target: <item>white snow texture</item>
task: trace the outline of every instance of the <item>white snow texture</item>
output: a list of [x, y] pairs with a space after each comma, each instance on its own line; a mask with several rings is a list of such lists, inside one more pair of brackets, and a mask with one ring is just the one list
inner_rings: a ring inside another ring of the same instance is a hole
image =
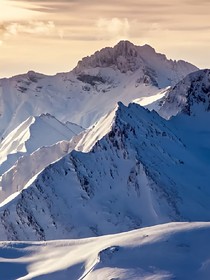
[[210, 69], [201, 70], [188, 62], [168, 60], [165, 55], [159, 54], [149, 45], [137, 46], [128, 41], [122, 41], [112, 48], [105, 48], [79, 61], [77, 67], [68, 73], [60, 73], [54, 76], [47, 76], [30, 71], [26, 74], [0, 80], [0, 220], [0, 280], [26, 279], [115, 280], [124, 279], [165, 280], [173, 279], [186, 280], [190, 279], [201, 280], [210, 280], [210, 171]]

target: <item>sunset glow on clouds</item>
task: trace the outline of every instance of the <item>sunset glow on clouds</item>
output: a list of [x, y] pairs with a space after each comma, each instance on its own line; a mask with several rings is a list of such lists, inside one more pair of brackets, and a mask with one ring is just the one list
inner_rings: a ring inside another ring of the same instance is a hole
[[210, 68], [210, 24], [209, 20], [210, 4], [207, 0], [196, 1], [192, 0], [176, 0], [171, 2], [164, 0], [158, 2], [154, 0], [144, 0], [104, 1], [98, 0], [42, 1], [0, 0], [1, 9], [0, 20], [0, 76], [8, 76], [32, 70], [51, 74], [72, 69], [81, 57], [91, 54], [98, 49], [107, 46], [112, 46], [122, 39], [127, 39], [138, 45], [150, 44], [159, 52], [165, 53], [169, 58], [186, 60], [195, 64], [199, 67]]

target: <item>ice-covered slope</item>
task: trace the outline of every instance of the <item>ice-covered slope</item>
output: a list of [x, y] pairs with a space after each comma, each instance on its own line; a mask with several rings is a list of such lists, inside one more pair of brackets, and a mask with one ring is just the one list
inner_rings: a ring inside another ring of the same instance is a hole
[[188, 63], [181, 61], [176, 62], [168, 59], [163, 55], [158, 54], [149, 46], [138, 47], [127, 41], [118, 43], [114, 48], [106, 48], [96, 53], [89, 58], [83, 59], [74, 70], [68, 73], [63, 73], [52, 76], [45, 76], [31, 71], [26, 74], [0, 80], [0, 135], [4, 137], [26, 119], [31, 116], [38, 116], [44, 113], [49, 113], [61, 121], [64, 122], [70, 121], [78, 124], [86, 128], [93, 124], [109, 111], [113, 109], [118, 101], [122, 101], [126, 104], [130, 103], [133, 99], [155, 95], [161, 87], [171, 86], [188, 74], [196, 70], [196, 67]]
[[[192, 220], [208, 221], [210, 218], [209, 159], [203, 157], [202, 151], [197, 146], [185, 144], [185, 137], [173, 122], [162, 119], [157, 113], [148, 111], [136, 104], [131, 104], [126, 108], [121, 102], [112, 120], [109, 113], [107, 118], [93, 128], [102, 139], [95, 143], [91, 151], [85, 153], [74, 151], [45, 169], [32, 184], [25, 189], [14, 199], [0, 208], [0, 236], [2, 240], [34, 240], [55, 239], [75, 237], [85, 237], [125, 231], [131, 229], [172, 221]], [[100, 132], [104, 126], [105, 136]], [[86, 147], [87, 151], [92, 144]], [[91, 129], [88, 133], [92, 133]]]
[[200, 70], [190, 74], [176, 85], [168, 92], [166, 97], [159, 111], [158, 111], [160, 115], [167, 119], [180, 113], [184, 113], [184, 114], [193, 116], [197, 116], [201, 117], [201, 114], [210, 111], [210, 72], [209, 68], [204, 70]]
[[209, 280], [210, 274], [210, 268], [209, 264], [210, 254], [210, 244], [209, 239], [210, 223], [198, 223], [174, 223], [155, 226], [129, 232], [88, 239], [42, 242], [0, 242], [0, 263], [1, 279], [8, 280], [14, 279], [23, 280], [30, 279], [55, 280], [59, 279], [84, 280], [105, 280], [109, 279], [134, 280], [140, 279], [145, 280], [152, 279], [165, 280], [178, 279], [183, 280], [190, 279]]

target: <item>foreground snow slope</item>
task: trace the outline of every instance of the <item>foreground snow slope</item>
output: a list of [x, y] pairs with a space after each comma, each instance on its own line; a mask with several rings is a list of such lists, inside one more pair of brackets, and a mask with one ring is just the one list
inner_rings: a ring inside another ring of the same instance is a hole
[[43, 280], [48, 279], [52, 280], [56, 279], [62, 280], [66, 279], [77, 280], [105, 280], [109, 279], [134, 280], [140, 279], [145, 280], [151, 279], [156, 280], [167, 280], [176, 279], [183, 280], [190, 279], [209, 280], [210, 276], [210, 223], [206, 223], [202, 222], [198, 223], [173, 223], [155, 226], [124, 233], [94, 238], [45, 242], [0, 242], [0, 268], [1, 274], [0, 279], [5, 280], [12, 280], [17, 279], [21, 280], [32, 279]]
[[[189, 142], [187, 136], [183, 134], [185, 126], [180, 122], [178, 128], [174, 122], [164, 120], [156, 112], [151, 112], [136, 104], [131, 104], [127, 107], [120, 103], [117, 111], [111, 113], [97, 125], [92, 128], [98, 135], [98, 142], [85, 145], [86, 153], [73, 151], [63, 158], [45, 169], [32, 184], [30, 184], [13, 199], [0, 207], [0, 240], [37, 240], [84, 237], [120, 232], [145, 226], [167, 222], [188, 220], [197, 221], [206, 221], [210, 219], [209, 160], [203, 152], [203, 145], [196, 133], [191, 132], [191, 138], [197, 139], [194, 144]], [[195, 126], [195, 117], [188, 116], [190, 124], [189, 128]], [[208, 142], [210, 136], [207, 132], [206, 141]], [[91, 129], [88, 133], [93, 133]], [[89, 139], [87, 135], [84, 139]]]
[[26, 119], [31, 116], [38, 116], [44, 113], [49, 113], [58, 119], [63, 122], [70, 121], [78, 124], [86, 128], [93, 124], [101, 117], [114, 108], [115, 104], [120, 100], [126, 104], [130, 103], [134, 99], [154, 95], [162, 88], [173, 85], [188, 74], [196, 70], [196, 67], [186, 62], [169, 60], [163, 55], [157, 53], [149, 46], [138, 47], [127, 41], [122, 41], [113, 48], [106, 48], [96, 53], [89, 58], [84, 58], [73, 71], [52, 76], [47, 76], [30, 71], [26, 74], [0, 80], [0, 136], [4, 137]]

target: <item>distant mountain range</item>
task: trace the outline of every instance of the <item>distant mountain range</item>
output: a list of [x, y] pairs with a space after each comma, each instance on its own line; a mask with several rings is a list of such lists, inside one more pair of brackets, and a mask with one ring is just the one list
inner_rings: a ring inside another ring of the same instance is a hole
[[127, 41], [121, 41], [113, 48], [105, 48], [91, 56], [83, 59], [74, 70], [68, 73], [61, 73], [54, 76], [47, 76], [30, 71], [26, 74], [16, 76], [9, 79], [0, 79], [0, 96], [1, 100], [0, 109], [0, 134], [4, 137], [21, 123], [31, 116], [38, 116], [42, 114], [48, 113], [52, 115], [62, 122], [70, 121], [85, 128], [88, 127], [109, 111], [113, 109], [118, 101], [123, 101], [127, 106], [133, 99], [155, 95], [163, 88], [176, 84], [188, 74], [199, 69], [194, 66], [184, 61], [177, 61], [168, 60], [164, 55], [156, 53], [154, 49], [147, 45], [140, 47], [134, 45]]
[[[29, 184], [10, 204], [3, 207], [1, 218], [3, 222], [0, 228], [1, 235], [10, 240], [40, 240], [66, 238], [86, 237], [130, 230], [136, 228], [172, 221], [206, 221], [210, 219], [209, 160], [204, 152], [203, 140], [199, 141], [198, 130], [194, 131], [195, 120], [200, 116], [187, 116], [183, 110], [176, 118], [187, 118], [187, 134], [182, 134], [186, 129], [186, 121], [176, 122], [175, 118], [170, 121], [163, 120], [156, 112], [151, 112], [136, 104], [131, 104], [127, 107], [120, 102], [116, 110], [84, 134], [82, 140], [78, 141], [78, 146], [86, 152], [73, 151], [63, 158], [44, 170], [31, 185]], [[210, 143], [210, 129], [207, 127], [199, 133], [205, 134], [205, 142]], [[101, 131], [96, 139], [92, 139], [93, 131]], [[188, 138], [196, 140], [194, 145]], [[87, 144], [90, 139], [94, 142]], [[44, 213], [43, 220], [41, 214]]]
[[[47, 247], [51, 253], [51, 246], [66, 246], [64, 241], [55, 241], [60, 239], [97, 238], [65, 242], [75, 242], [76, 250], [81, 246], [87, 249], [89, 243], [94, 242], [97, 250], [83, 258], [78, 251], [75, 256], [84, 269], [79, 269], [71, 257], [64, 267], [50, 268], [49, 272], [55, 280], [57, 274], [67, 279], [95, 279], [101, 274], [106, 279], [139, 279], [155, 275], [161, 279], [188, 279], [190, 274], [186, 267], [179, 271], [164, 260], [165, 266], [153, 259], [157, 268], [146, 270], [151, 258], [142, 266], [137, 262], [132, 271], [131, 261], [125, 259], [125, 251], [132, 246], [130, 257], [143, 258], [137, 247], [147, 243], [146, 256], [160, 251], [158, 246], [162, 246], [169, 256], [184, 250], [189, 259], [188, 265], [193, 263], [192, 254], [188, 254], [189, 248], [194, 248], [195, 239], [199, 238], [200, 253], [195, 272], [199, 279], [208, 279], [210, 272], [204, 267], [210, 258], [210, 254], [201, 240], [208, 230], [210, 218], [210, 172], [210, 69], [201, 70], [187, 62], [168, 60], [165, 55], [159, 54], [149, 45], [136, 46], [127, 41], [122, 41], [112, 48], [105, 48], [89, 57], [83, 58], [71, 72], [48, 76], [32, 72], [7, 79], [0, 80], [0, 92], [1, 96], [0, 117], [1, 140], [0, 147], [0, 239], [9, 251], [11, 244], [4, 241], [30, 241], [30, 243], [13, 243], [15, 248], [13, 252], [17, 257], [16, 247], [20, 246], [23, 259], [26, 254], [25, 249], [28, 246], [42, 256], [36, 244], [40, 244], [41, 248]], [[43, 279], [50, 279], [47, 272], [28, 260], [32, 268], [33, 264], [38, 268], [33, 274], [21, 273], [14, 277], [32, 277], [39, 276]], [[33, 241], [56, 240], [51, 243], [33, 243]], [[116, 243], [109, 242], [109, 236], [99, 237], [108, 234], [117, 234], [110, 236]], [[121, 274], [115, 266], [124, 268], [125, 274]], [[132, 233], [121, 233], [135, 229], [139, 229]], [[167, 247], [166, 240], [175, 245]], [[186, 242], [185, 233], [189, 236], [190, 242]], [[101, 239], [104, 243], [102, 247], [98, 245]], [[174, 242], [178, 235], [181, 241]], [[130, 238], [130, 243], [124, 240]], [[3, 249], [0, 245], [0, 254]]]

